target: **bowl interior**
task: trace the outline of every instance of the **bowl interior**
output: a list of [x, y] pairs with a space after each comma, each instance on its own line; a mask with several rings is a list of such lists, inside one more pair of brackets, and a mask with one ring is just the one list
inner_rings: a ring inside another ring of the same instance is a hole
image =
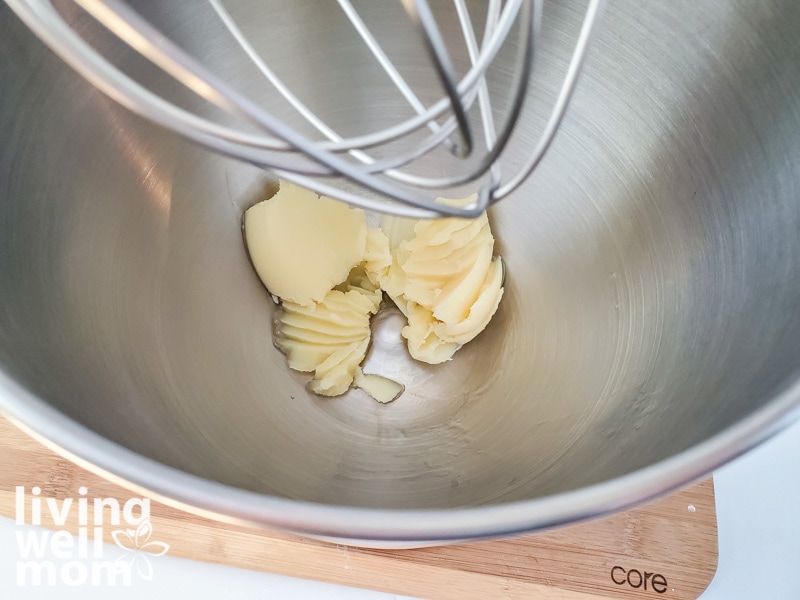
[[[5, 6], [0, 12], [0, 264], [0, 363], [4, 372], [54, 407], [109, 439], [150, 458], [204, 478], [269, 495], [359, 507], [404, 508], [464, 507], [538, 498], [627, 474], [688, 449], [753, 413], [796, 379], [800, 365], [800, 174], [795, 158], [800, 155], [800, 4], [789, 0], [754, 2], [687, 1], [656, 3], [611, 2], [565, 123], [545, 161], [523, 188], [490, 212], [496, 237], [507, 266], [506, 295], [492, 324], [451, 362], [433, 368], [408, 360], [391, 312], [377, 319], [368, 367], [406, 383], [406, 393], [393, 404], [379, 405], [358, 390], [329, 400], [305, 392], [306, 376], [289, 371], [271, 339], [272, 303], [249, 265], [240, 230], [242, 211], [274, 187], [274, 181], [257, 169], [211, 154], [135, 117], [89, 86], [41, 44]], [[365, 132], [390, 114], [399, 120], [411, 112], [373, 63], [335, 5], [285, 0], [267, 12], [243, 2], [229, 4], [259, 49], [295, 92], [343, 133]], [[168, 10], [141, 3], [150, 18], [230, 80], [300, 128], [304, 125], [268, 90], [207, 10], [185, 1]], [[542, 128], [569, 57], [584, 7], [567, 1], [547, 3], [537, 70], [525, 114], [504, 166], [510, 171], [524, 159]], [[442, 93], [427, 70], [416, 68], [419, 50], [389, 3], [359, 4], [366, 20], [426, 102]], [[216, 114], [130, 56], [78, 14], [70, 16], [99, 47], [157, 89], [206, 114]], [[509, 46], [489, 76], [501, 110], [515, 52]], [[431, 161], [430, 170], [451, 168], [444, 157]], [[370, 113], [370, 101], [389, 112]], [[458, 35], [449, 22], [444, 34]]]

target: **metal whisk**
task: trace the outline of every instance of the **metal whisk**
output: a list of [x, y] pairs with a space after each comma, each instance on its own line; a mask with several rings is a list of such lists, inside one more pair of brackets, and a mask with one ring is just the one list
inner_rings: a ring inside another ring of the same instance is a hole
[[[4, 0], [25, 23], [57, 54], [100, 90], [130, 110], [215, 151], [272, 171], [281, 177], [366, 209], [418, 219], [446, 215], [472, 218], [514, 191], [540, 163], [562, 120], [605, 0], [590, 0], [563, 83], [543, 132], [527, 159], [512, 175], [503, 176], [499, 161], [519, 119], [533, 69], [534, 55], [540, 30], [543, 0], [488, 0], [484, 32], [480, 46], [464, 0], [453, 0], [471, 66], [459, 80], [445, 41], [427, 0], [401, 0], [407, 14], [418, 30], [430, 61], [431, 75], [441, 83], [442, 97], [426, 107], [411, 88], [349, 0], [337, 0], [350, 23], [416, 115], [364, 135], [343, 138], [291, 91], [268, 65], [268, 57], [260, 56], [220, 0], [207, 0], [234, 40], [277, 91], [323, 138], [309, 139], [242, 94], [177, 45], [121, 0], [71, 0], [116, 36], [191, 91], [228, 112], [247, 119], [265, 134], [229, 127], [182, 108], [142, 86], [103, 57], [64, 19], [49, 0]], [[518, 60], [508, 108], [497, 130], [486, 72], [515, 25], [518, 29]], [[413, 173], [410, 168], [441, 146], [458, 158], [473, 157], [460, 174], [432, 178]], [[467, 208], [436, 203], [437, 192], [476, 181], [477, 200]], [[401, 151], [377, 158], [374, 153], [427, 127], [426, 135]], [[483, 145], [476, 142], [470, 110], [476, 102], [483, 132]], [[347, 179], [360, 187], [336, 185]]]

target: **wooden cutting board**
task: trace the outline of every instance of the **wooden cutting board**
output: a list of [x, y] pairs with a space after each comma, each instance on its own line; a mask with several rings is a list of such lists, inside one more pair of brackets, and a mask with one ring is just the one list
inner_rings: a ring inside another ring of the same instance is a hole
[[[215, 521], [155, 502], [151, 503], [152, 539], [169, 544], [169, 555], [424, 598], [483, 599], [601, 600], [631, 598], [696, 599], [715, 575], [717, 560], [717, 533], [713, 484], [711, 479], [635, 510], [555, 530], [510, 539], [400, 551], [372, 550], [328, 544], [265, 530]], [[25, 487], [26, 523], [30, 523], [32, 489], [40, 488], [39, 498], [78, 499], [81, 486], [86, 497], [117, 498], [122, 505], [137, 494], [87, 471], [42, 445], [0, 416], [0, 515], [15, 518], [17, 486]], [[55, 525], [43, 507], [42, 525], [80, 535], [77, 511], [71, 511], [64, 525]], [[112, 542], [111, 529], [103, 527], [104, 541]]]

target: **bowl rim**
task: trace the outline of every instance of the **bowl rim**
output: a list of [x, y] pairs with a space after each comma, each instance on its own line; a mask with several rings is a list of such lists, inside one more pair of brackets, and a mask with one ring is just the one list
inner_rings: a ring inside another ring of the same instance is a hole
[[614, 512], [639, 504], [703, 478], [715, 469], [769, 438], [800, 418], [800, 372], [765, 405], [706, 440], [679, 453], [648, 466], [606, 481], [544, 497], [483, 506], [443, 509], [382, 509], [334, 505], [277, 497], [238, 488], [192, 475], [141, 455], [96, 433], [48, 404], [20, 385], [0, 367], [0, 411], [16, 425], [57, 453], [98, 475], [169, 506], [228, 523], [259, 526], [315, 537], [366, 545], [391, 543], [424, 544], [513, 535], [576, 522]]

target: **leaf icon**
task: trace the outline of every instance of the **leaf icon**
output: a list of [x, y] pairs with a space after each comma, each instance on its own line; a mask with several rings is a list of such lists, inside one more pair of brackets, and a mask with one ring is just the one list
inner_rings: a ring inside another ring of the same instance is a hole
[[132, 535], [123, 529], [115, 530], [111, 531], [112, 538], [118, 547], [127, 550], [135, 550], [136, 546]]
[[145, 519], [140, 522], [138, 526], [135, 534], [136, 546], [138, 548], [142, 547], [150, 539], [153, 530], [152, 525], [149, 519]]
[[144, 552], [145, 552], [154, 556], [161, 556], [167, 553], [171, 546], [163, 542], [156, 541], [146, 543], [139, 549]]
[[151, 563], [147, 557], [143, 554], [137, 556], [136, 565], [136, 569], [139, 576], [148, 581], [152, 581], [153, 577], [153, 568]]
[[[111, 532], [114, 541], [118, 547], [131, 552], [130, 559], [126, 562], [132, 567], [136, 564], [136, 571], [142, 579], [149, 581], [153, 580], [153, 567], [147, 555], [156, 556], [162, 556], [169, 551], [171, 545], [158, 541], [147, 541], [152, 537], [153, 529], [150, 519], [145, 519], [138, 524], [136, 530], [119, 529]], [[120, 557], [117, 561], [118, 562], [124, 557]]]

